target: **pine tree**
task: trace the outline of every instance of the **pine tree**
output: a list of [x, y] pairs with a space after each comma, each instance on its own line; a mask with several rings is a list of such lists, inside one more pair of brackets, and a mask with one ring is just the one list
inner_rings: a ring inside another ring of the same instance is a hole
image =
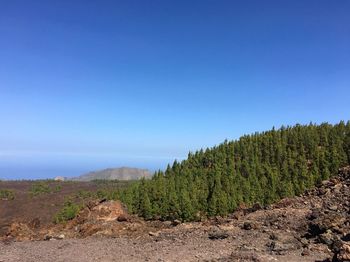
[[146, 219], [151, 219], [152, 217], [152, 209], [150, 200], [148, 195], [147, 186], [145, 179], [144, 178], [141, 180], [140, 189], [140, 195], [139, 214]]
[[167, 187], [166, 203], [165, 208], [166, 206], [167, 213], [166, 211], [167, 218], [171, 219], [175, 219], [180, 217], [180, 210], [179, 201], [176, 190], [175, 184], [175, 180], [174, 175], [170, 176], [169, 175]]
[[192, 205], [188, 190], [182, 189], [180, 193], [179, 201], [180, 203], [181, 217], [183, 221], [189, 221], [193, 220], [195, 215], [195, 211]]

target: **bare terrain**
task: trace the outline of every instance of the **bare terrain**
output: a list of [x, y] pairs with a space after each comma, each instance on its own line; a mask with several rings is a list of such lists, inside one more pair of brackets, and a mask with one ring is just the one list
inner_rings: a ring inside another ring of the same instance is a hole
[[[308, 191], [300, 197], [284, 199], [273, 205], [264, 208], [257, 205], [250, 208], [242, 208], [226, 218], [218, 217], [199, 222], [189, 223], [180, 223], [180, 221], [145, 221], [133, 215], [129, 215], [123, 205], [117, 201], [92, 201], [79, 214], [76, 218], [65, 224], [56, 225], [36, 222], [42, 218], [28, 222], [13, 220], [3, 235], [0, 245], [0, 261], [350, 261], [350, 167], [341, 169], [338, 176], [323, 182], [321, 186]], [[4, 210], [2, 200], [0, 212]]]
[[[35, 219], [39, 219], [41, 225], [45, 225], [52, 224], [54, 215], [61, 209], [63, 204], [68, 197], [72, 197], [77, 201], [83, 200], [81, 194], [86, 194], [90, 192], [96, 192], [99, 190], [108, 190], [108, 187], [102, 181], [92, 182], [76, 182], [69, 181], [67, 182], [53, 181], [47, 180], [49, 181], [0, 181], [0, 190], [11, 190], [14, 194], [14, 200], [0, 199], [0, 236], [6, 233], [12, 222], [16, 222], [29, 223]], [[113, 188], [120, 186], [121, 187], [128, 183], [127, 181], [125, 182], [120, 182], [116, 185], [112, 185]], [[44, 184], [37, 191], [33, 191], [33, 187], [38, 184]], [[46, 186], [51, 190], [48, 192], [41, 192], [43, 187]], [[36, 196], [32, 194], [36, 192]]]

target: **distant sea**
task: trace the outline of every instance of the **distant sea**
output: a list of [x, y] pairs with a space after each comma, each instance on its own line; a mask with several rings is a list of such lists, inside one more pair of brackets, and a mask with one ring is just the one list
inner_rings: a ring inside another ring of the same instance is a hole
[[19, 180], [26, 179], [24, 180], [31, 179], [52, 179], [58, 176], [71, 177], [78, 176], [86, 172], [91, 169], [77, 168], [68, 168], [60, 167], [44, 166], [40, 167], [32, 166], [24, 166], [21, 165], [17, 166], [0, 166], [0, 180]]

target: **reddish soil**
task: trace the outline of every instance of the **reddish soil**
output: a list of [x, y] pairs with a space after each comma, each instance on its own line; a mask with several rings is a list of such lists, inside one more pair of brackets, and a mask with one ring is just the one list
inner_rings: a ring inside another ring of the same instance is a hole
[[[81, 182], [60, 182], [50, 181], [49, 185], [53, 192], [43, 194], [36, 196], [32, 196], [30, 193], [31, 188], [35, 181], [0, 181], [0, 189], [11, 189], [15, 194], [14, 200], [0, 200], [0, 236], [6, 232], [12, 222], [19, 222], [28, 223], [37, 218], [39, 219], [42, 225], [52, 224], [54, 215], [61, 209], [66, 197], [75, 195], [79, 190], [96, 191], [98, 187], [95, 183]], [[60, 190], [56, 192], [54, 190], [56, 186], [60, 186]]]

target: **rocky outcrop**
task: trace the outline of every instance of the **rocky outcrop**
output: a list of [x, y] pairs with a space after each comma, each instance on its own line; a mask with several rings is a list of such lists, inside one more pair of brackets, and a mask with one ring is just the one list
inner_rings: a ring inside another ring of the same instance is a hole
[[87, 205], [84, 209], [80, 211], [76, 218], [69, 222], [66, 226], [64, 230], [69, 232], [69, 235], [73, 235], [75, 237], [85, 237], [98, 234], [107, 235], [111, 236], [116, 234], [121, 227], [120, 222], [126, 222], [132, 219], [131, 218], [123, 206], [120, 201], [107, 201], [103, 200], [101, 201], [93, 201], [87, 204]]
[[333, 253], [332, 261], [350, 261], [350, 236], [349, 238], [350, 230], [350, 167], [345, 167], [339, 171], [339, 175], [327, 181], [323, 182], [321, 187], [308, 191], [306, 196], [317, 198], [321, 200], [319, 204], [314, 207], [311, 212], [306, 218], [308, 222], [308, 230], [304, 237], [313, 241], [325, 244]]
[[137, 223], [127, 212], [120, 201], [108, 201], [103, 200], [99, 201], [92, 201], [87, 204], [86, 207], [79, 212], [76, 218], [64, 224], [53, 225], [40, 228], [40, 219], [35, 219], [28, 223], [13, 222], [8, 229], [7, 238], [17, 239], [17, 241], [34, 240], [41, 240], [62, 239], [66, 237], [85, 237], [98, 234], [107, 235], [116, 235], [123, 226], [122, 224], [131, 221], [135, 224]]

